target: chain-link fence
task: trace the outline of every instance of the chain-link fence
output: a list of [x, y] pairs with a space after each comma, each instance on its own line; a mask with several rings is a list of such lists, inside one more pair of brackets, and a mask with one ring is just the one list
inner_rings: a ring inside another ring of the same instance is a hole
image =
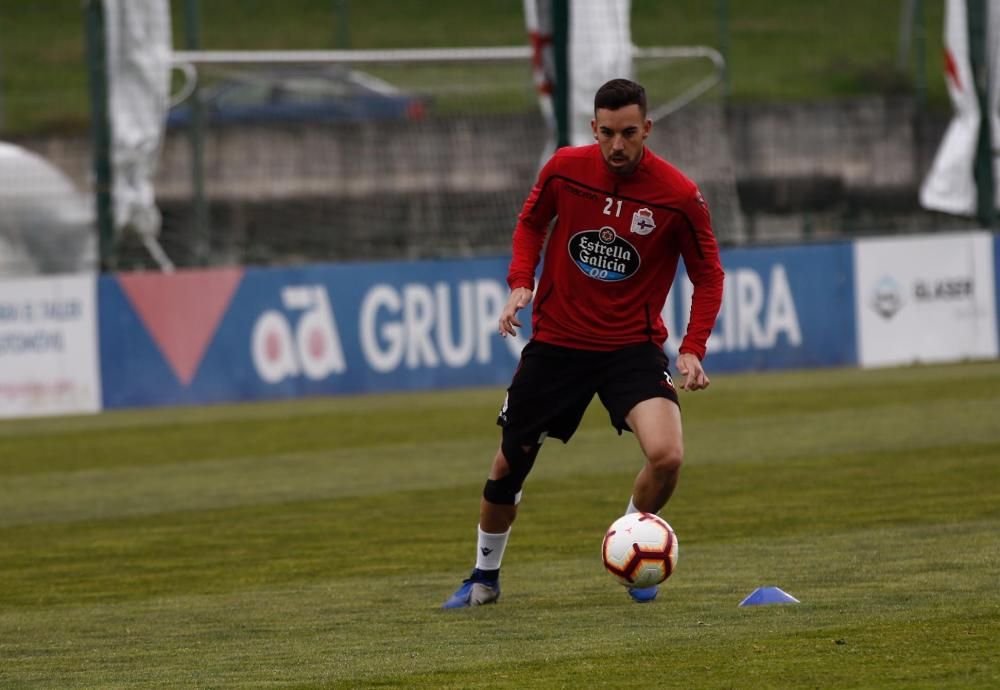
[[[173, 49], [180, 52], [172, 86], [176, 102], [169, 112], [155, 179], [156, 202], [163, 216], [159, 242], [176, 266], [277, 263], [506, 253], [517, 212], [533, 181], [549, 137], [532, 82], [531, 56], [520, 3], [440, 3], [423, 13], [406, 3], [295, 0], [283, 3], [174, 1], [172, 8]], [[865, 233], [925, 230], [966, 222], [921, 211], [916, 192], [949, 115], [937, 80], [941, 8], [920, 2], [716, 3], [633, 1], [631, 34], [639, 49], [706, 44], [728, 59], [723, 73], [711, 60], [638, 57], [634, 76], [647, 86], [656, 120], [650, 146], [699, 182], [712, 208], [717, 234], [724, 244], [805, 240]], [[0, 136], [41, 157], [78, 192], [88, 212], [94, 214], [94, 142], [84, 65], [84, 17], [78, 4], [45, 2], [0, 9]], [[522, 49], [494, 59], [409, 59], [393, 49], [461, 46]], [[379, 59], [246, 61], [247, 54], [278, 50], [362, 51]], [[154, 264], [139, 239], [126, 233], [114, 245], [117, 268], [150, 267]], [[708, 81], [714, 85], [687, 105], [663, 109]], [[233, 51], [231, 60], [197, 60], [197, 51]], [[14, 248], [6, 249], [7, 270], [22, 260]], [[8, 229], [3, 236], [14, 246], [18, 234]], [[0, 176], [18, 175], [10, 165]]]

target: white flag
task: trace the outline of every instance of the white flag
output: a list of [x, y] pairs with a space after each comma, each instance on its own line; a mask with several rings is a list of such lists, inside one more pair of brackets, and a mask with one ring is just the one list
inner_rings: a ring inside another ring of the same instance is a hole
[[172, 49], [171, 18], [168, 0], [104, 0], [110, 123], [112, 134], [113, 204], [113, 222], [117, 232], [129, 227], [137, 233], [163, 270], [172, 270], [173, 266], [156, 241], [162, 220], [154, 199], [153, 179], [159, 159], [169, 98]]
[[[569, 0], [569, 17], [567, 59], [568, 64], [569, 136], [571, 145], [582, 145], [594, 142], [590, 123], [593, 118], [593, 100], [598, 87], [612, 78], [632, 78], [632, 46], [630, 28], [631, 0]], [[555, 148], [556, 120], [552, 96], [556, 81], [551, 0], [524, 0], [525, 20], [534, 51], [533, 63], [535, 84], [541, 109], [552, 134], [542, 158], [543, 163]]]
[[[967, 0], [946, 0], [944, 29], [945, 47], [945, 72], [948, 91], [953, 105], [954, 115], [920, 191], [920, 202], [923, 207], [954, 214], [972, 216], [977, 212], [977, 189], [974, 177], [974, 168], [981, 118], [981, 114], [974, 83], [969, 48]], [[987, 17], [986, 38], [987, 42], [988, 98], [995, 151], [1000, 129], [1000, 113], [1000, 34], [1000, 0], [989, 0], [986, 7]], [[1000, 192], [1000, 170], [994, 155], [994, 182]], [[1000, 194], [995, 193], [994, 198], [1000, 202]]]
[[632, 48], [630, 28], [630, 0], [607, 0], [600, 2], [585, 0], [572, 0], [570, 8], [569, 56], [570, 132], [570, 143], [575, 146], [594, 143], [591, 123], [594, 113], [594, 95], [600, 86], [614, 78], [632, 78]]

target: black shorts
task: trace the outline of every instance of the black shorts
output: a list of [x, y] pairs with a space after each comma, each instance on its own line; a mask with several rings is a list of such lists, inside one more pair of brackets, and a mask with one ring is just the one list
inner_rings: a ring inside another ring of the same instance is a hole
[[533, 446], [545, 435], [567, 442], [576, 430], [595, 393], [609, 413], [611, 423], [619, 431], [630, 430], [624, 419], [636, 404], [650, 398], [666, 398], [679, 405], [677, 394], [670, 377], [667, 356], [658, 345], [647, 342], [611, 351], [591, 351], [566, 348], [532, 340], [525, 346], [497, 421], [503, 429], [504, 441]]

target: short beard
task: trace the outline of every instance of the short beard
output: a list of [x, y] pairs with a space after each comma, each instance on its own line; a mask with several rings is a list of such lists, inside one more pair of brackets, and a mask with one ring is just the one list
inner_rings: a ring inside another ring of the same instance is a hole
[[611, 173], [620, 176], [630, 175], [638, 166], [641, 156], [639, 159], [632, 161], [628, 161], [624, 167], [616, 167], [612, 165], [610, 160], [605, 160], [606, 166]]

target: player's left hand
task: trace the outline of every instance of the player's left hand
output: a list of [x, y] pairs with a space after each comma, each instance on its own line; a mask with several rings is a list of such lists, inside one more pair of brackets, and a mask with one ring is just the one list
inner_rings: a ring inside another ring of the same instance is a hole
[[678, 371], [684, 378], [684, 382], [681, 388], [688, 391], [695, 391], [707, 388], [710, 384], [710, 380], [703, 368], [700, 360], [694, 354], [688, 353], [681, 353], [677, 359], [677, 367]]

